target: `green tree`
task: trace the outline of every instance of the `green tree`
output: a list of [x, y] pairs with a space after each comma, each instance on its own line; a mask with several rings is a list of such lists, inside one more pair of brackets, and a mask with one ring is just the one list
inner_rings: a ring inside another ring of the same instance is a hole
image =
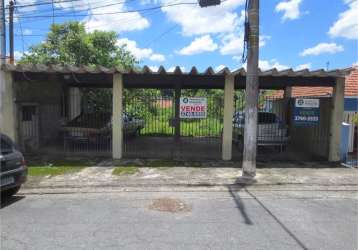
[[100, 31], [86, 32], [84, 24], [79, 22], [68, 22], [61, 24], [55, 24], [51, 26], [50, 31], [47, 35], [46, 39], [41, 43], [30, 47], [29, 52], [24, 55], [18, 63], [22, 64], [26, 63], [43, 64], [53, 64], [82, 65], [94, 66], [95, 65], [101, 65], [107, 67], [119, 66], [120, 67], [127, 68], [134, 67], [137, 62], [134, 56], [126, 50], [125, 46], [120, 47], [116, 45], [117, 35], [115, 32]]
[[[107, 67], [112, 67], [116, 66], [128, 69], [136, 66], [138, 62], [130, 52], [126, 50], [126, 46], [119, 46], [116, 44], [118, 35], [114, 32], [100, 31], [86, 32], [84, 24], [79, 22], [67, 22], [62, 24], [55, 24], [51, 26], [50, 31], [47, 35], [46, 39], [40, 44], [30, 47], [29, 52], [24, 55], [18, 63], [23, 64], [29, 63], [36, 64], [51, 64], [74, 65], [76, 66], [83, 65], [91, 66], [100, 65]], [[83, 97], [82, 109], [85, 107], [98, 112], [111, 112], [112, 104], [112, 89], [97, 89], [86, 88], [82, 89]], [[130, 105], [132, 98], [138, 95], [140, 100], [148, 99], [148, 95], [153, 95], [153, 91], [149, 90], [137, 90], [133, 89], [124, 91], [125, 101], [129, 103], [128, 107], [137, 105], [133, 103]], [[135, 115], [141, 109], [141, 113], [150, 111], [147, 104], [141, 104], [139, 109], [136, 109]], [[131, 110], [135, 109], [132, 107]]]

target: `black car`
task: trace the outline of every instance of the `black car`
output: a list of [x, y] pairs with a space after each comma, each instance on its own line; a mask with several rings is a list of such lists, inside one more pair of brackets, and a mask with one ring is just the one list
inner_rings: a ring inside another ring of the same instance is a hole
[[13, 141], [7, 136], [3, 134], [0, 134], [0, 180], [1, 196], [3, 197], [12, 196], [18, 192], [22, 184], [26, 181], [27, 177], [27, 167], [22, 153], [17, 150]]

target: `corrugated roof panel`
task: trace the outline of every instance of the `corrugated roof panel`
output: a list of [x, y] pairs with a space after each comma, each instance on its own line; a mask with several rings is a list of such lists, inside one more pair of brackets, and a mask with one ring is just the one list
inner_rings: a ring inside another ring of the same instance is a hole
[[[208, 67], [205, 71], [201, 73], [193, 66], [189, 72], [183, 72], [178, 65], [173, 72], [169, 72], [161, 65], [157, 71], [157, 72], [152, 71], [147, 65], [142, 68], [134, 68], [127, 70], [121, 67], [106, 68], [106, 67], [99, 65], [93, 67], [89, 66], [55, 65], [45, 65], [39, 64], [35, 65], [31, 64], [26, 64], [14, 65], [6, 64], [1, 67], [4, 71], [21, 72], [29, 72], [60, 73], [69, 73], [82, 74], [86, 73], [95, 74], [111, 74], [115, 73], [130, 74], [174, 74], [181, 75], [183, 74], [194, 75], [198, 74], [203, 75], [226, 75], [231, 74], [237, 76], [246, 76], [246, 70], [242, 68], [232, 71], [230, 71], [227, 67], [216, 73], [215, 72], [212, 67]], [[277, 77], [281, 76], [298, 77], [342, 77], [349, 74], [354, 69], [349, 69], [326, 71], [322, 69], [313, 71], [307, 69], [296, 71], [289, 69], [282, 70], [280, 71], [275, 68], [263, 71], [259, 70], [259, 76], [270, 76]]]

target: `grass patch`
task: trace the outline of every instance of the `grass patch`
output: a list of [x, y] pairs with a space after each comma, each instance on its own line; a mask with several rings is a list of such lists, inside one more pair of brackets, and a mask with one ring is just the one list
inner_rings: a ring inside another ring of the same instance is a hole
[[[181, 119], [181, 129], [180, 134], [183, 136], [220, 136], [223, 124], [222, 120], [220, 119], [221, 115], [216, 113], [209, 110], [208, 113], [208, 117], [205, 119]], [[174, 118], [174, 110], [171, 108], [157, 108], [155, 113], [148, 113], [142, 118], [145, 122], [145, 127], [141, 131], [141, 135], [148, 136], [173, 136], [174, 132], [174, 127], [170, 126], [170, 120]]]
[[28, 169], [28, 175], [31, 176], [54, 176], [66, 174], [73, 173], [81, 171], [84, 167], [76, 166], [77, 167], [63, 166], [30, 166]]
[[70, 160], [59, 159], [57, 160], [47, 160], [49, 161], [41, 160], [30, 160], [28, 163], [28, 175], [31, 176], [54, 176], [72, 173], [78, 172], [82, 170], [84, 168], [90, 166], [94, 164], [92, 161]]
[[132, 175], [138, 172], [139, 170], [137, 166], [119, 166], [121, 167], [117, 167], [113, 170], [112, 175], [118, 175], [116, 176], [127, 175]]

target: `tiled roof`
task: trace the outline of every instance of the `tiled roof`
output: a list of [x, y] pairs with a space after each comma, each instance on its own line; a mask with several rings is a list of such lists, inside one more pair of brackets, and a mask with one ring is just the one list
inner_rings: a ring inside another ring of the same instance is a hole
[[[292, 87], [292, 97], [311, 96], [331, 96], [333, 91], [332, 87]], [[345, 85], [345, 96], [358, 96], [358, 68], [354, 68], [356, 69], [352, 71], [350, 75], [346, 76]], [[274, 92], [271, 96], [276, 97], [283, 97], [284, 93], [284, 91], [283, 90], [279, 90]]]
[[345, 86], [345, 96], [358, 96], [358, 68], [356, 68], [350, 75], [346, 77]]

